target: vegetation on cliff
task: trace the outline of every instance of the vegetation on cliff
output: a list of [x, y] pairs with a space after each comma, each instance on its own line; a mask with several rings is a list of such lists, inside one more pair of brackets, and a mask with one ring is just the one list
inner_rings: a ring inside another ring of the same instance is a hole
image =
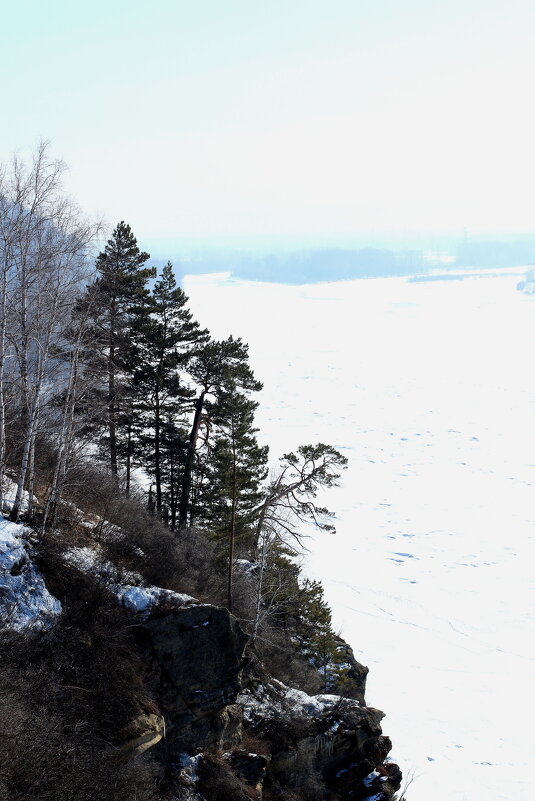
[[[335, 762], [319, 757], [329, 725], [341, 726], [340, 710], [308, 723], [307, 712], [279, 716], [278, 730], [286, 729], [284, 748], [307, 755], [285, 763], [272, 726], [248, 720], [249, 738], [257, 737], [258, 775], [249, 781], [250, 763], [241, 755], [243, 710], [231, 711], [238, 692], [266, 685], [273, 697], [273, 678], [304, 694], [337, 693], [363, 707], [366, 673], [334, 631], [320, 582], [302, 579], [297, 559], [308, 526], [330, 530], [332, 514], [318, 502], [318, 493], [336, 484], [347, 460], [326, 444], [304, 445], [280, 458], [278, 469], [268, 472], [268, 448], [259, 444], [254, 419], [260, 384], [249, 365], [247, 345], [239, 339], [214, 340], [193, 318], [169, 263], [158, 276], [126, 223], [120, 222], [95, 261], [90, 250], [99, 227], [87, 223], [61, 190], [61, 164], [51, 161], [42, 146], [29, 167], [17, 161], [0, 172], [0, 477], [4, 513], [16, 527], [24, 559], [5, 561], [4, 598], [12, 598], [16, 570], [43, 580], [55, 600], [54, 617], [14, 626], [13, 605], [3, 603], [1, 686], [3, 696], [0, 789], [6, 800], [131, 799], [258, 798], [268, 764], [264, 798], [323, 799], [329, 781], [333, 798], [346, 796], [331, 783]], [[359, 765], [352, 782], [357, 785], [387, 756], [377, 719], [365, 712], [340, 730], [366, 729], [366, 736], [353, 736], [353, 755]], [[180, 754], [205, 753], [188, 790]], [[222, 759], [220, 749], [234, 746], [233, 757]]]

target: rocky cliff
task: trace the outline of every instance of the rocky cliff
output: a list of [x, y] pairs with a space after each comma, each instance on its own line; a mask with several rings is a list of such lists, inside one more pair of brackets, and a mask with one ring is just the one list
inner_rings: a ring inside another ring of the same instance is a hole
[[[236, 619], [227, 610], [178, 593], [146, 585], [120, 584], [109, 563], [96, 560], [98, 548], [70, 548], [43, 562], [43, 576], [34, 564], [27, 529], [4, 522], [0, 529], [0, 616], [4, 629], [11, 629], [16, 637], [33, 636], [33, 648], [53, 693], [44, 694], [39, 703], [48, 716], [56, 708], [58, 732], [72, 731], [77, 738], [89, 715], [95, 717], [95, 731], [107, 730], [106, 770], [118, 772], [114, 759], [136, 771], [135, 763], [143, 753], [153, 756], [151, 771], [161, 771], [160, 790], [154, 801], [300, 801], [389, 800], [400, 786], [400, 768], [386, 760], [392, 745], [381, 729], [382, 712], [365, 705], [366, 668], [356, 661], [348, 644], [339, 641], [351, 686], [345, 698], [335, 694], [310, 695], [296, 687], [287, 686], [268, 673], [253, 651], [244, 656], [248, 639]], [[14, 675], [30, 668], [23, 662], [11, 659]], [[35, 705], [34, 680], [33, 673], [28, 688]], [[79, 774], [65, 781], [67, 794]], [[13, 686], [10, 672], [5, 673], [6, 686]], [[61, 732], [59, 743], [69, 746]], [[109, 680], [101, 673], [109, 666]], [[94, 750], [94, 743], [88, 738], [87, 747]], [[21, 684], [19, 696], [27, 691]]]
[[[396, 765], [386, 762], [392, 743], [381, 731], [382, 712], [366, 706], [364, 699], [366, 668], [358, 664], [347, 646], [361, 700], [333, 695], [310, 695], [264, 675], [260, 681], [261, 666], [247, 668], [247, 679], [243, 678], [244, 650], [247, 639], [235, 618], [224, 609], [205, 604], [167, 611], [155, 609], [138, 627], [137, 638], [148, 667], [148, 677], [165, 721], [165, 738], [161, 738], [158, 748], [168, 762], [176, 765], [179, 782], [174, 799], [191, 798], [191, 792], [203, 792], [203, 774], [208, 770], [212, 782], [228, 780], [229, 771], [248, 788], [249, 797], [286, 798], [286, 790], [291, 787], [298, 797], [314, 799], [316, 788], [327, 787], [331, 799], [390, 799], [400, 786], [401, 772]], [[192, 771], [192, 756], [196, 766]]]

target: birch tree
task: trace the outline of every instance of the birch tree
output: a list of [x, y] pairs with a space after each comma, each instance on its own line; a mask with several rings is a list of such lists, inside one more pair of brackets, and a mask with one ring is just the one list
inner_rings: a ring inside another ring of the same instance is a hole
[[[47, 143], [42, 143], [37, 149], [29, 166], [16, 156], [4, 171], [2, 185], [2, 216], [3, 272], [9, 284], [2, 279], [0, 290], [0, 308], [5, 303], [5, 312], [0, 323], [0, 408], [3, 402], [2, 372], [5, 366], [6, 344], [11, 347], [16, 361], [22, 408], [21, 423], [21, 451], [16, 493], [10, 517], [17, 521], [21, 510], [25, 485], [34, 486], [33, 455], [41, 407], [51, 393], [46, 379], [51, 366], [51, 355], [70, 314], [70, 309], [87, 273], [88, 249], [99, 227], [85, 220], [72, 200], [64, 194], [62, 183], [65, 164], [49, 157]], [[0, 409], [0, 426], [5, 416]], [[5, 428], [2, 435], [5, 442]]]

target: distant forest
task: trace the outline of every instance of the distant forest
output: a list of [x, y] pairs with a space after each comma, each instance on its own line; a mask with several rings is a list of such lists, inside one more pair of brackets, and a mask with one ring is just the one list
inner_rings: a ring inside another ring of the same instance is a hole
[[518, 266], [535, 265], [535, 240], [526, 239], [521, 241], [468, 241], [450, 246], [450, 251], [440, 257], [427, 251], [415, 249], [397, 250], [373, 247], [361, 248], [347, 248], [325, 247], [263, 254], [238, 250], [217, 251], [184, 256], [177, 252], [175, 259], [175, 270], [179, 276], [221, 272], [230, 272], [234, 278], [288, 284], [298, 284], [366, 278], [425, 275], [437, 270], [443, 272], [454, 269], [487, 268], [502, 268]]

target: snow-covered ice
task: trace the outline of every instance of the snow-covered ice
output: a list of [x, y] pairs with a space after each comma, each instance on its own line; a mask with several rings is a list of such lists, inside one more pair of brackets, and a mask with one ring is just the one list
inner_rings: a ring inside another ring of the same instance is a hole
[[19, 631], [29, 631], [40, 630], [50, 627], [61, 613], [61, 603], [48, 592], [43, 579], [37, 568], [30, 558], [26, 546], [26, 536], [29, 530], [20, 524], [9, 522], [0, 516], [0, 626]]
[[368, 702], [388, 713], [382, 727], [395, 743], [391, 757], [416, 778], [407, 792], [408, 801], [452, 801], [529, 801], [531, 792], [534, 649], [534, 582], [535, 376], [532, 365], [535, 342], [535, 298], [515, 290], [525, 271], [510, 270], [460, 281], [410, 283], [404, 278], [375, 279], [296, 287], [240, 281], [224, 276], [186, 277], [185, 286], [194, 315], [219, 338], [232, 334], [248, 341], [253, 367], [264, 384], [258, 416], [262, 437], [275, 457], [304, 443], [322, 441], [338, 447], [350, 460], [341, 486], [321, 499], [337, 513], [337, 534], [313, 537], [307, 566], [310, 573], [322, 579], [338, 625], [362, 662], [369, 665]]

